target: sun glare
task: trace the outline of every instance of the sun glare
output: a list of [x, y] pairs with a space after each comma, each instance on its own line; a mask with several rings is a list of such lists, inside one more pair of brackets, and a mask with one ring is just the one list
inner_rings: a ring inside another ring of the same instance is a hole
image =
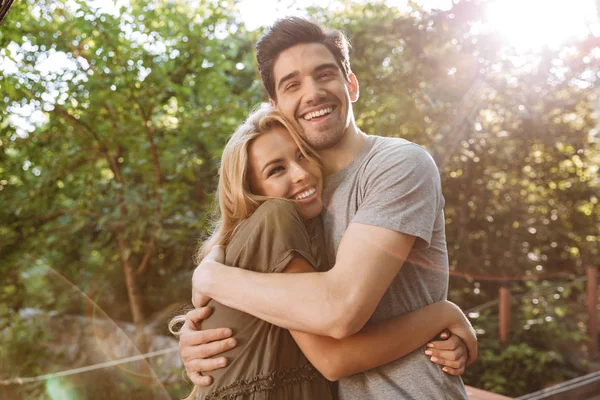
[[588, 34], [598, 26], [598, 14], [593, 0], [494, 0], [489, 3], [487, 17], [489, 27], [503, 35], [511, 45], [520, 50], [536, 50], [545, 46], [556, 48], [571, 38], [579, 38]]

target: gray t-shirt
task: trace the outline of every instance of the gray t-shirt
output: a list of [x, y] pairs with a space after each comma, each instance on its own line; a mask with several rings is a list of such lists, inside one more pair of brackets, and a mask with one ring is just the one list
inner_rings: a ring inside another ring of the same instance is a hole
[[[422, 147], [403, 139], [369, 136], [366, 143], [357, 156], [347, 167], [326, 178], [323, 197], [325, 205], [323, 219], [330, 265], [334, 264], [337, 250], [344, 232], [352, 222], [373, 225], [412, 235], [417, 238], [408, 258], [384, 295], [368, 323], [380, 321], [415, 310], [428, 304], [446, 299], [448, 286], [448, 266], [443, 209], [444, 203], [439, 174], [433, 159]], [[451, 376], [443, 372], [439, 366], [431, 362], [421, 348], [400, 359], [377, 368], [342, 379], [339, 383], [339, 400], [390, 399], [405, 399], [426, 400], [467, 398], [461, 378]]]

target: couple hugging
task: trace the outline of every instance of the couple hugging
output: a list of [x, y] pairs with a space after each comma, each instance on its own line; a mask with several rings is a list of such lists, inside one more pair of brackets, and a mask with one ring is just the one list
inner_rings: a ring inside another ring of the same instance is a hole
[[365, 135], [356, 125], [351, 104], [359, 98], [359, 84], [350, 67], [347, 40], [340, 31], [329, 31], [302, 18], [288, 18], [277, 21], [257, 43], [258, 68], [272, 104], [254, 111], [232, 136], [223, 151], [218, 186], [219, 222], [198, 253], [203, 260], [193, 274], [193, 302], [196, 309], [171, 321], [185, 321], [180, 330], [180, 350], [187, 374], [196, 386], [189, 398], [250, 400], [269, 399], [295, 400], [362, 399], [467, 399], [460, 376], [477, 355], [477, 342], [471, 326], [459, 307], [447, 301], [448, 269], [441, 184], [436, 165], [426, 150], [406, 140]]

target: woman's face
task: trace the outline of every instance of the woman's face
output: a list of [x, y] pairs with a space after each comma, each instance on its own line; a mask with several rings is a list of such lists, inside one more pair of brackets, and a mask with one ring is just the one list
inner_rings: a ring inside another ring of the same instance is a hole
[[299, 206], [300, 215], [308, 220], [320, 214], [322, 207], [322, 173], [319, 167], [306, 159], [286, 129], [278, 126], [256, 138], [249, 147], [249, 174], [251, 190], [254, 194], [278, 198], [293, 199]]

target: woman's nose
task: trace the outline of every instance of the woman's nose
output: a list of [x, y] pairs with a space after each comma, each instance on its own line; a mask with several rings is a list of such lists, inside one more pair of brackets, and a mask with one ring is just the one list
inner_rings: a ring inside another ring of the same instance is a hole
[[297, 163], [293, 163], [291, 167], [292, 171], [292, 177], [294, 182], [299, 182], [307, 178], [308, 174], [307, 170]]

